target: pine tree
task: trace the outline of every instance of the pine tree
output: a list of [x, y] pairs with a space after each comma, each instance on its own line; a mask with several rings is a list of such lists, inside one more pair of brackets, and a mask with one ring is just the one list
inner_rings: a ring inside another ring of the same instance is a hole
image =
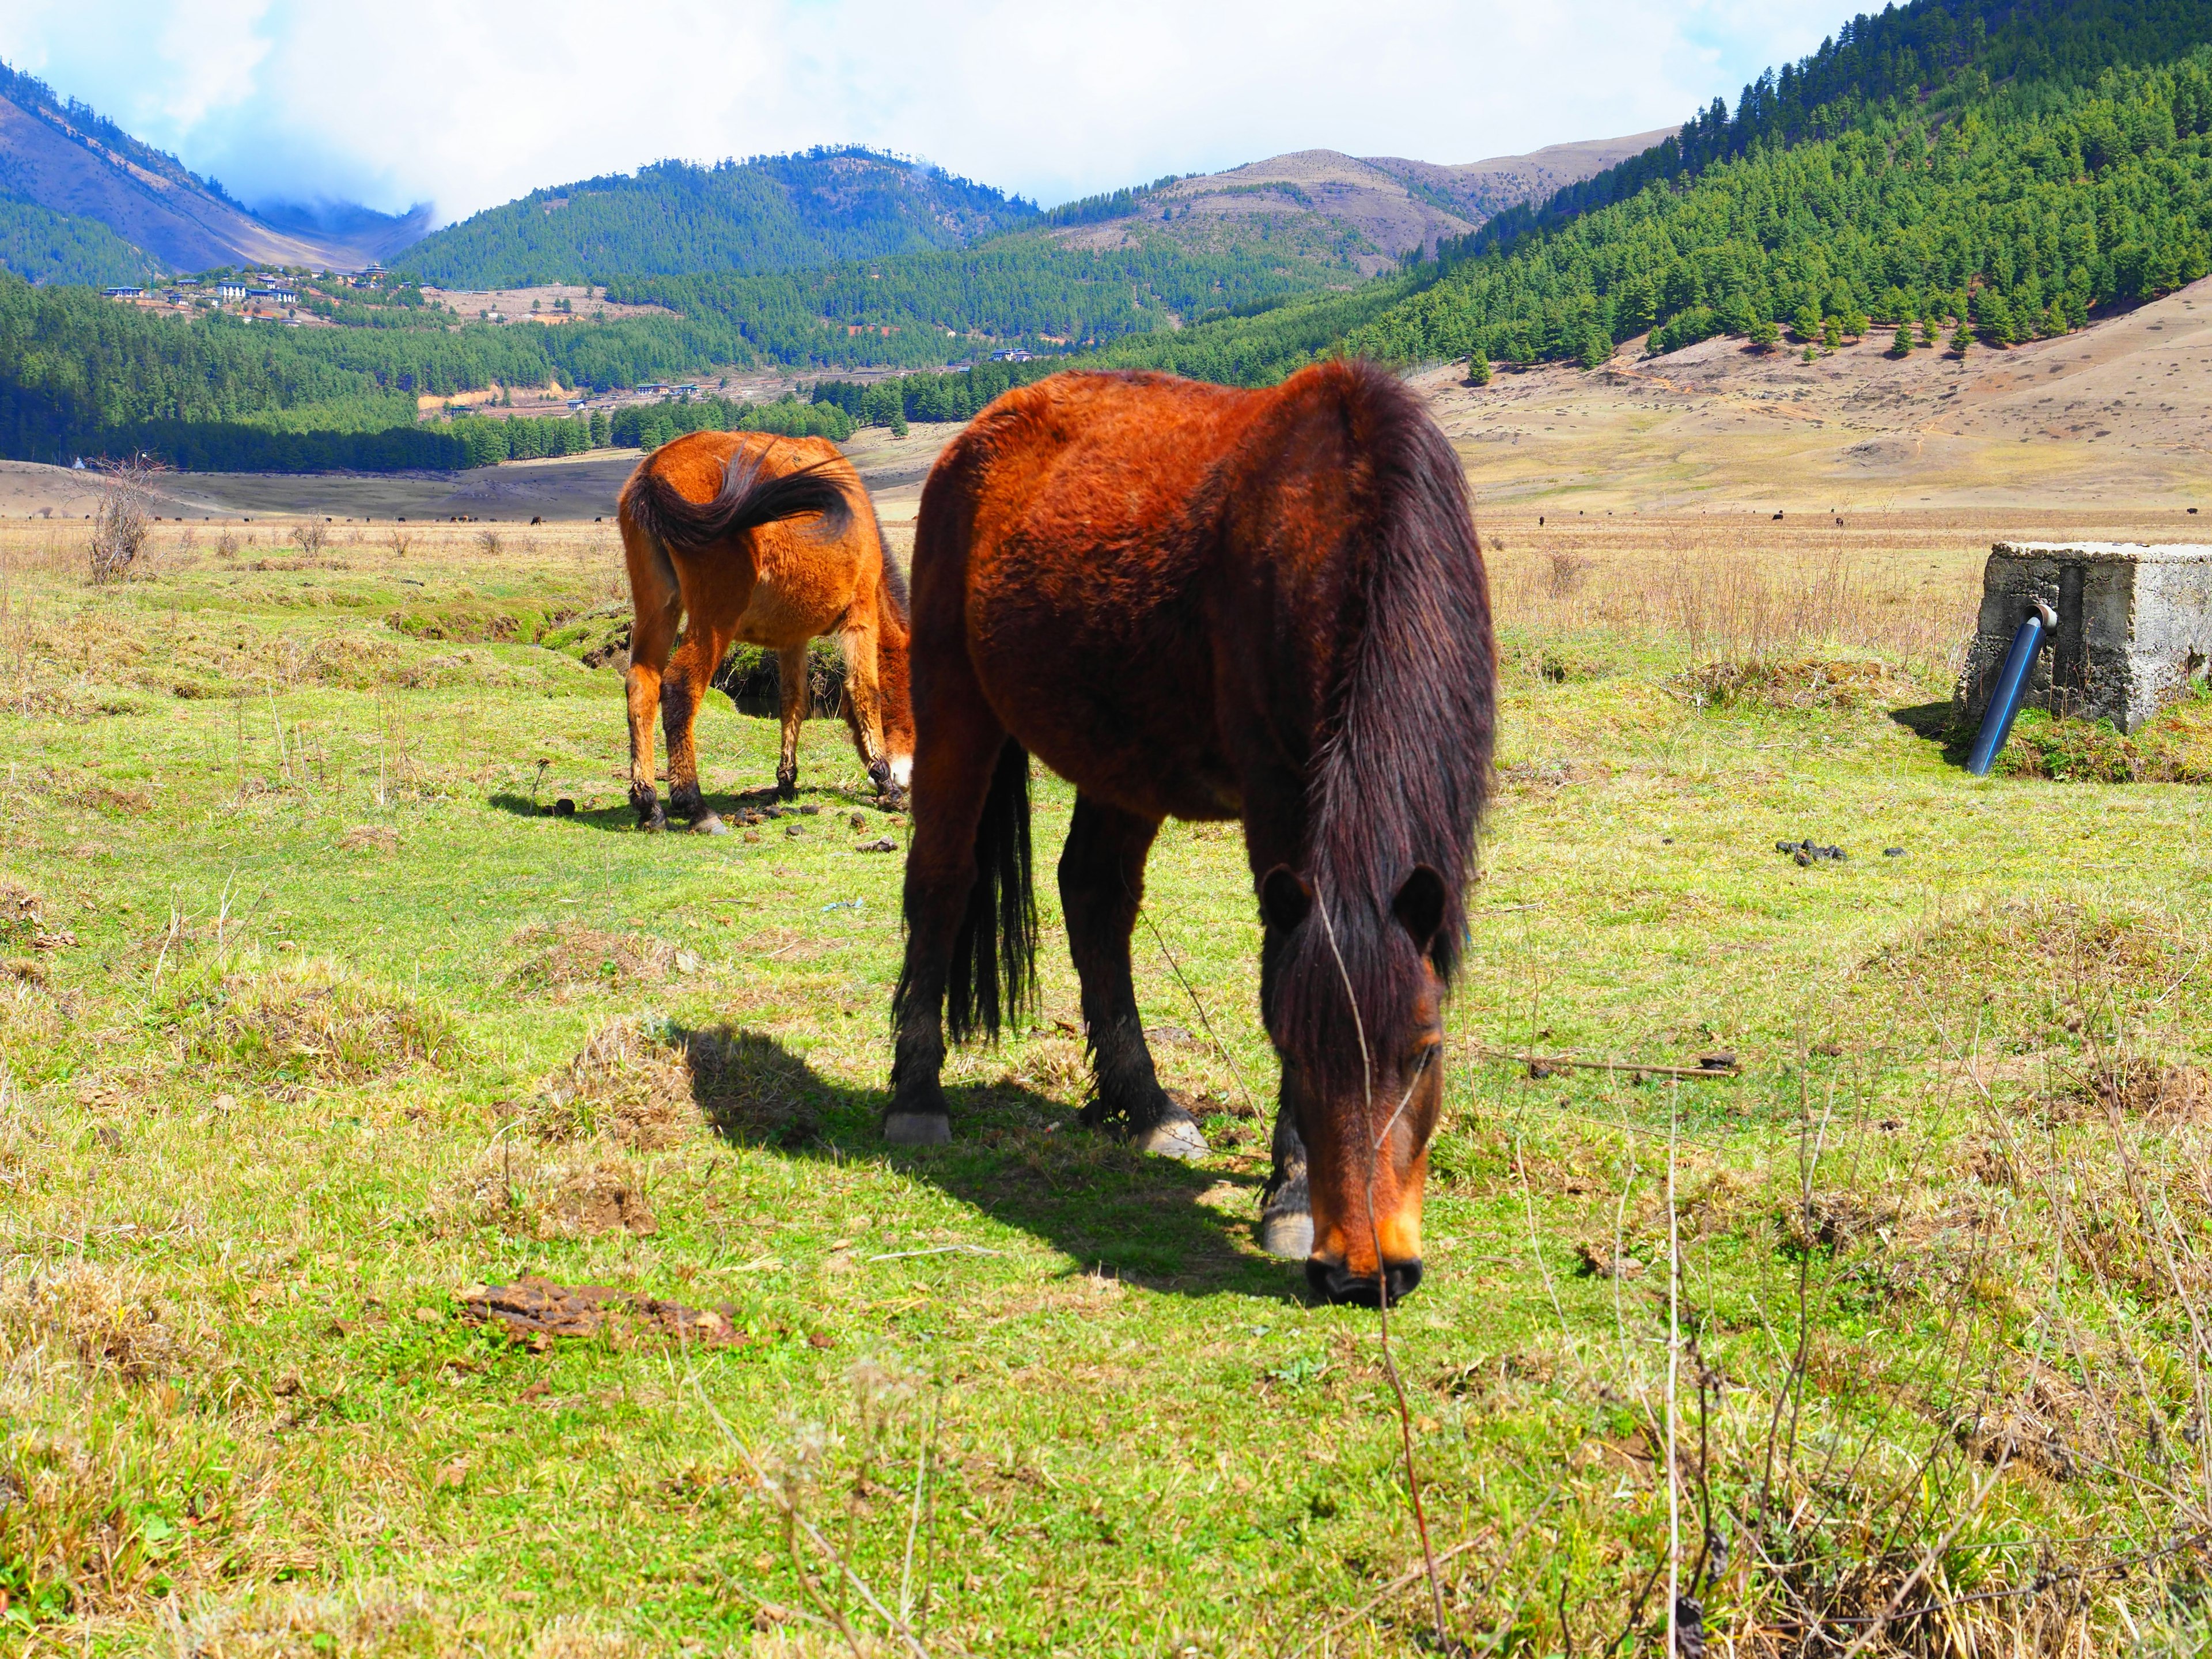
[[1949, 343], [1954, 353], [1963, 358], [1973, 343], [1973, 332], [1971, 325], [1961, 319]]
[[1483, 386], [1492, 383], [1492, 369], [1486, 350], [1478, 346], [1470, 356], [1466, 384], [1474, 386]]
[[1901, 359], [1909, 356], [1913, 348], [1912, 331], [1910, 323], [1900, 323], [1896, 331], [1890, 355]]
[[1819, 307], [1808, 300], [1800, 307], [1794, 317], [1792, 326], [1798, 338], [1808, 343], [1820, 337], [1822, 331], [1822, 316]]
[[1932, 349], [1937, 343], [1938, 334], [1936, 320], [1932, 314], [1923, 318], [1920, 324], [1920, 343], [1923, 348]]
[[1754, 319], [1748, 333], [1749, 343], [1754, 347], [1763, 351], [1770, 349], [1778, 343], [1779, 329], [1771, 319], [1762, 316]]
[[1828, 350], [1832, 351], [1839, 348], [1842, 343], [1842, 331], [1839, 319], [1836, 317], [1831, 316], [1825, 319], [1821, 331], [1821, 343]]

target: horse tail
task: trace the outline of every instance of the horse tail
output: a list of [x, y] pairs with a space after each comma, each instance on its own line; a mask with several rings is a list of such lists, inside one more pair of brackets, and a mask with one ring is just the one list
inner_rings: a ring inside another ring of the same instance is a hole
[[956, 1043], [978, 1031], [995, 1042], [1005, 1022], [1019, 1015], [1030, 1003], [1034, 991], [1037, 927], [1032, 878], [1028, 751], [1011, 737], [1003, 744], [985, 801], [975, 838], [975, 878], [954, 943], [947, 992], [946, 1027]]
[[810, 515], [820, 517], [819, 534], [830, 540], [843, 536], [850, 527], [854, 509], [842, 482], [824, 470], [842, 458], [833, 457], [780, 472], [769, 471], [773, 444], [757, 452], [733, 453], [725, 465], [722, 486], [714, 499], [702, 503], [687, 497], [648, 459], [637, 469], [623, 490], [619, 505], [621, 515], [663, 547], [694, 551], [769, 523]]

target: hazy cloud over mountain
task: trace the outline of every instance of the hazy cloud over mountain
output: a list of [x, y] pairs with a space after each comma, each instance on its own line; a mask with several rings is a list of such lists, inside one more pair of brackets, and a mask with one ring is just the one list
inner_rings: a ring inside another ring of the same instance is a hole
[[1334, 0], [1209, 5], [1138, 0], [1111, 7], [1007, 0], [915, 6], [909, 0], [541, 0], [527, 8], [344, 8], [286, 0], [17, 0], [0, 12], [0, 57], [86, 101], [247, 199], [352, 198], [387, 210], [431, 199], [445, 220], [550, 184], [671, 156], [702, 160], [849, 141], [897, 149], [1050, 203], [1169, 173], [1218, 169], [1283, 150], [1313, 147], [1454, 162], [1669, 124], [1773, 62], [1812, 50], [1837, 19], [1833, 8], [1778, 0], [1686, 0], [1668, 8], [1613, 0], [1532, 5], [1431, 0], [1353, 7]]

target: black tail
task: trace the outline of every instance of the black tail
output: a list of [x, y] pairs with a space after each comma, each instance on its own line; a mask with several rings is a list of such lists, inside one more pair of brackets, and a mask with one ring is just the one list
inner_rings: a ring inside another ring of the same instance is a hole
[[821, 517], [819, 533], [829, 539], [842, 536], [849, 527], [854, 510], [841, 483], [823, 470], [833, 464], [826, 459], [774, 476], [766, 471], [771, 449], [732, 456], [726, 468], [722, 489], [712, 501], [701, 504], [682, 495], [647, 462], [640, 467], [623, 493], [623, 505], [635, 524], [663, 546], [684, 550], [702, 548], [740, 532], [773, 522], [812, 514]]
[[946, 1008], [947, 1028], [954, 1042], [963, 1042], [978, 1030], [994, 1042], [1004, 1022], [1018, 1016], [1030, 1004], [1034, 994], [1036, 922], [1032, 879], [1028, 751], [1010, 737], [1000, 751], [977, 830], [975, 843], [976, 877], [955, 941], [950, 969]]

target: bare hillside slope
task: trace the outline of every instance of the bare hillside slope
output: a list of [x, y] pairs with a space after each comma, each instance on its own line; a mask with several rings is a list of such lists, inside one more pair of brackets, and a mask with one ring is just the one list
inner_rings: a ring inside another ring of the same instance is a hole
[[1463, 386], [1463, 366], [1432, 370], [1418, 378], [1464, 455], [1481, 499], [1553, 501], [1583, 510], [1717, 506], [1900, 507], [1999, 506], [2032, 498], [2050, 505], [2212, 508], [2212, 278], [2061, 337], [2004, 349], [1917, 349], [1903, 360], [1889, 356], [1890, 330], [1809, 363], [1785, 349], [1760, 353], [1725, 337], [1654, 359], [1632, 341], [1601, 371], [1552, 365], [1520, 374], [1501, 371], [1488, 387]]
[[1187, 178], [1144, 194], [1136, 213], [1059, 233], [1071, 246], [1120, 246], [1142, 234], [1163, 234], [1187, 245], [1206, 249], [1262, 236], [1302, 253], [1333, 251], [1367, 276], [1389, 268], [1415, 249], [1431, 252], [1439, 240], [1464, 235], [1504, 209], [1541, 198], [1650, 147], [1672, 130], [1553, 146], [1528, 154], [1451, 166], [1393, 157], [1360, 158], [1319, 148], [1283, 154], [1218, 173]]
[[428, 212], [397, 218], [352, 208], [333, 224], [320, 227], [306, 219], [283, 229], [213, 192], [173, 159], [133, 141], [98, 130], [81, 114], [21, 93], [27, 77], [13, 77], [11, 94], [0, 94], [0, 188], [49, 210], [95, 220], [170, 269], [192, 270], [234, 264], [354, 268], [384, 256], [419, 234]]

